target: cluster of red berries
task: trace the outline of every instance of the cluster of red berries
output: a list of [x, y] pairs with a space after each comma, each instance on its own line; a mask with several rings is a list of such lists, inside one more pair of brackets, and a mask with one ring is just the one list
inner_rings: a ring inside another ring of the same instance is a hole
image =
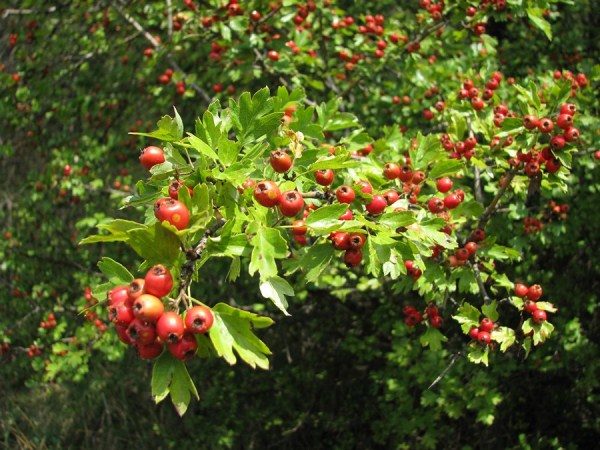
[[464, 191], [460, 189], [456, 189], [455, 191], [450, 193], [443, 198], [437, 197], [436, 196], [432, 197], [428, 200], [428, 207], [429, 211], [435, 214], [443, 213], [446, 210], [450, 210], [454, 209], [460, 205], [464, 201], [465, 195]]
[[543, 228], [543, 224], [540, 219], [536, 218], [537, 217], [527, 216], [529, 217], [525, 217], [523, 221], [524, 231], [527, 234], [534, 234], [540, 232]]
[[579, 73], [575, 75], [570, 71], [566, 70], [562, 72], [560, 70], [556, 70], [553, 74], [554, 79], [558, 80], [562, 78], [571, 81], [571, 96], [575, 96], [577, 89], [585, 88], [589, 83], [587, 76], [583, 73]]
[[547, 314], [545, 310], [539, 309], [536, 303], [543, 295], [543, 290], [541, 286], [537, 284], [528, 287], [527, 285], [520, 283], [515, 283], [514, 290], [515, 295], [523, 299], [526, 299], [524, 305], [524, 311], [532, 315], [532, 318], [535, 323], [541, 323], [547, 320]]
[[493, 330], [495, 325], [493, 321], [487, 317], [480, 320], [479, 327], [472, 327], [469, 331], [469, 336], [474, 340], [484, 345], [489, 345], [491, 342], [491, 333]]
[[439, 328], [443, 325], [443, 320], [436, 305], [430, 304], [425, 309], [423, 314], [414, 307], [410, 305], [408, 305], [403, 308], [404, 320], [405, 324], [410, 327], [416, 326], [420, 323], [425, 319], [428, 319], [429, 325], [433, 328]]
[[463, 85], [459, 92], [459, 99], [469, 99], [472, 107], [477, 111], [482, 110], [485, 106], [484, 100], [488, 100], [492, 99], [495, 90], [499, 87], [503, 77], [502, 73], [495, 71], [485, 85], [485, 88], [482, 93], [479, 88], [477, 88], [472, 80], [468, 79], [463, 82]]
[[214, 318], [211, 310], [205, 306], [195, 306], [187, 310], [184, 320], [176, 311], [165, 311], [164, 305], [161, 298], [169, 294], [173, 287], [173, 280], [171, 274], [167, 268], [161, 265], [156, 265], [147, 272], [144, 278], [135, 279], [128, 285], [117, 286], [107, 293], [109, 320], [114, 324], [120, 340], [124, 343], [135, 347], [141, 359], [154, 359], [162, 353], [165, 343], [169, 352], [177, 359], [186, 360], [190, 358], [196, 353], [197, 343], [194, 334], [204, 334], [211, 328]]
[[44, 329], [51, 329], [55, 328], [57, 324], [55, 316], [53, 313], [49, 313], [46, 319], [46, 320], [41, 321], [39, 326]]
[[[171, 81], [172, 77], [174, 73], [173, 69], [167, 68], [162, 74], [158, 76], [157, 80], [159, 84], [168, 85]], [[185, 94], [186, 86], [184, 81], [178, 81], [175, 85], [177, 94], [181, 95]]]
[[330, 238], [333, 246], [336, 250], [340, 250], [344, 251], [343, 260], [348, 267], [353, 267], [358, 266], [361, 262], [363, 257], [362, 248], [366, 242], [367, 239], [367, 235], [362, 233], [356, 232], [350, 233], [342, 231], [335, 231], [330, 234]]
[[550, 219], [555, 217], [561, 220], [566, 220], [570, 207], [568, 204], [558, 204], [555, 200], [550, 200], [548, 204], [549, 211], [550, 215]]
[[533, 177], [542, 172], [542, 164], [547, 173], [556, 173], [561, 167], [560, 161], [556, 158], [549, 147], [546, 147], [540, 151], [536, 149], [532, 149], [528, 152], [522, 152], [520, 149], [515, 158], [509, 158], [509, 164], [514, 167], [519, 167], [524, 164], [524, 173], [529, 177]]
[[254, 191], [254, 197], [259, 204], [266, 207], [273, 207], [277, 206], [281, 214], [287, 217], [294, 217], [302, 210], [305, 204], [302, 195], [298, 191], [294, 190], [287, 191], [282, 193], [275, 182], [269, 180], [265, 180], [256, 184]]
[[29, 358], [33, 358], [39, 356], [41, 356], [42, 352], [42, 349], [35, 344], [31, 344], [28, 348], [26, 353]]
[[[224, 88], [222, 83], [216, 82], [218, 83], [213, 84], [212, 89], [215, 94], [219, 94], [219, 93], [223, 92]], [[227, 94], [232, 95], [236, 92], [236, 88], [233, 84], [229, 84], [226, 89]]]
[[[97, 313], [93, 310], [87, 309], [85, 312], [84, 316], [87, 321], [92, 322], [99, 332], [103, 333], [107, 331], [107, 325], [99, 318]], [[86, 287], [84, 290], [84, 297], [88, 306], [92, 306], [96, 304], [97, 300], [93, 297], [92, 292], [90, 287]]]
[[433, 0], [419, 0], [419, 6], [427, 11], [433, 19], [437, 21], [441, 19], [445, 4], [444, 0], [435, 1]]
[[415, 281], [420, 278], [422, 274], [422, 270], [415, 266], [414, 261], [410, 260], [405, 260], [404, 263], [407, 272]]
[[465, 265], [469, 259], [475, 255], [477, 251], [478, 247], [477, 243], [474, 241], [469, 241], [462, 247], [457, 249], [453, 255], [448, 256], [448, 262], [451, 267], [456, 267]]
[[308, 17], [309, 13], [315, 11], [317, 7], [315, 2], [313, 0], [309, 0], [304, 4], [297, 4], [296, 7], [297, 9], [296, 14], [293, 19], [294, 23], [296, 26], [297, 31], [303, 31], [304, 28], [310, 28], [311, 24], [306, 21]]
[[474, 156], [475, 152], [475, 148], [477, 144], [477, 140], [475, 136], [471, 135], [464, 140], [465, 141], [452, 142], [452, 140], [448, 134], [443, 134], [440, 139], [442, 146], [446, 151], [450, 153], [450, 158], [457, 159], [466, 158], [464, 159], [469, 160]]

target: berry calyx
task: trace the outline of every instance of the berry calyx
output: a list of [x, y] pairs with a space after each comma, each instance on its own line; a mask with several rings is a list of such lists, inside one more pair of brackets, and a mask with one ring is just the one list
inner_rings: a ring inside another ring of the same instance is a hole
[[188, 332], [198, 334], [204, 334], [209, 331], [213, 324], [214, 320], [214, 316], [210, 308], [200, 305], [190, 308], [187, 312], [185, 318], [185, 328]]
[[157, 334], [163, 342], [172, 343], [178, 342], [182, 337], [184, 333], [184, 322], [180, 315], [172, 311], [168, 311], [161, 315], [156, 324], [156, 330]]
[[275, 206], [279, 203], [281, 194], [279, 188], [275, 182], [266, 180], [258, 183], [254, 190], [254, 197], [259, 204], [266, 207], [271, 207]]
[[284, 216], [289, 217], [293, 217], [301, 211], [304, 206], [304, 200], [301, 194], [295, 190], [283, 192], [280, 196], [279, 202], [278, 206], [280, 211]]

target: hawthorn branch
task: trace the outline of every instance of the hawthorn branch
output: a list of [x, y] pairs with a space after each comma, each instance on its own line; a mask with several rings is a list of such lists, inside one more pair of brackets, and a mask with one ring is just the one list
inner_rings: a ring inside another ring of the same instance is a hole
[[478, 224], [478, 228], [483, 229], [492, 216], [495, 212], [499, 201], [506, 192], [516, 173], [514, 168], [508, 171], [503, 177], [504, 178], [503, 185], [496, 194], [495, 196], [487, 207], [479, 220]]
[[446, 367], [436, 378], [430, 385], [426, 390], [430, 390], [440, 382], [447, 374], [454, 365], [459, 358], [463, 355], [462, 351], [459, 351], [452, 356], [449, 363]]
[[226, 221], [220, 217], [213, 225], [206, 229], [203, 236], [195, 247], [186, 251], [186, 256], [188, 260], [183, 264], [180, 275], [180, 285], [179, 294], [176, 301], [178, 305], [183, 297], [187, 295], [187, 291], [190, 286], [194, 272], [195, 262], [202, 257], [203, 252], [208, 244], [208, 239], [218, 230], [225, 225]]
[[481, 276], [481, 272], [478, 266], [477, 261], [473, 262], [475, 263], [469, 262], [469, 266], [473, 272], [479, 289], [481, 295], [485, 304], [489, 304], [491, 301], [491, 299], [487, 292]]

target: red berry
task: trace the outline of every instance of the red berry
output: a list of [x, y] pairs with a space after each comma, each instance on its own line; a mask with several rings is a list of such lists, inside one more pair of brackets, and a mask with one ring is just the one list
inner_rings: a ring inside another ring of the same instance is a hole
[[443, 320], [441, 316], [437, 315], [429, 317], [429, 321], [430, 325], [434, 328], [439, 328], [442, 326]]
[[136, 346], [137, 351], [138, 355], [141, 359], [150, 360], [154, 359], [161, 354], [163, 349], [163, 345], [157, 342], [155, 342], [148, 344], [141, 344]]
[[514, 288], [514, 292], [517, 297], [523, 298], [527, 296], [528, 292], [528, 288], [525, 284], [519, 283], [515, 283]]
[[275, 62], [279, 60], [279, 54], [278, 52], [274, 50], [271, 50], [267, 52], [267, 56], [270, 60]]
[[350, 234], [346, 232], [335, 232], [331, 234], [332, 243], [333, 247], [338, 250], [346, 250], [350, 248]]
[[153, 323], [147, 322], [139, 318], [137, 318], [131, 322], [127, 329], [127, 335], [131, 343], [138, 345], [144, 345], [149, 344], [155, 341], [156, 335], [155, 327]]
[[537, 308], [534, 312], [533, 310], [532, 317], [533, 321], [539, 324], [547, 320], [547, 316], [546, 311], [538, 309]]
[[140, 155], [139, 159], [141, 164], [148, 170], [155, 165], [165, 162], [164, 152], [161, 148], [154, 146], [150, 146], [143, 149]]
[[483, 318], [480, 322], [479, 328], [480, 332], [490, 332], [493, 330], [494, 326], [494, 322], [488, 318]]
[[364, 180], [361, 180], [357, 182], [357, 185], [360, 189], [362, 193], [367, 194], [371, 194], [373, 191], [373, 189], [371, 185], [368, 181]]
[[299, 213], [304, 206], [304, 200], [302, 196], [298, 191], [293, 190], [284, 192], [280, 195], [279, 204], [278, 206], [280, 211], [284, 216], [288, 217], [292, 217]]
[[108, 305], [110, 306], [114, 304], [122, 303], [123, 302], [127, 302], [129, 298], [128, 291], [128, 285], [122, 285], [114, 288], [109, 291], [107, 295]]
[[127, 288], [128, 297], [128, 301], [131, 306], [138, 297], [144, 293], [145, 279], [139, 278], [140, 279], [135, 279], [131, 282]]
[[446, 196], [443, 201], [444, 206], [448, 209], [453, 209], [457, 207], [461, 202], [461, 198], [455, 193]]
[[163, 342], [174, 343], [180, 340], [184, 333], [184, 322], [180, 315], [173, 311], [169, 311], [162, 314], [156, 324], [156, 330], [157, 334]]
[[164, 312], [164, 306], [160, 299], [150, 294], [143, 294], [137, 299], [135, 301], [133, 305], [133, 312], [136, 318], [146, 322], [150, 322], [153, 323], [157, 321]]
[[305, 220], [297, 220], [293, 222], [292, 227], [292, 233], [295, 235], [305, 235], [307, 231], [307, 226]]
[[336, 191], [336, 195], [337, 199], [340, 203], [348, 203], [346, 204], [352, 203], [353, 200], [354, 202], [355, 197], [355, 193], [351, 187], [346, 185], [341, 185], [343, 186], [338, 187]]
[[543, 118], [539, 120], [539, 123], [538, 128], [540, 132], [545, 133], [549, 133], [553, 130], [554, 125], [551, 119], [547, 118]]
[[188, 332], [192, 333], [203, 334], [209, 331], [213, 324], [214, 320], [214, 316], [210, 308], [201, 305], [199, 306], [194, 306], [187, 311], [185, 319], [185, 327]]
[[349, 248], [352, 249], [359, 249], [363, 247], [366, 241], [366, 235], [361, 233], [350, 233], [348, 238], [349, 240]]
[[154, 210], [155, 217], [161, 222], [165, 220], [179, 230], [185, 229], [188, 226], [190, 218], [190, 213], [185, 204], [171, 198], [162, 198], [155, 203]]
[[318, 184], [324, 186], [328, 186], [332, 184], [335, 175], [333, 170], [329, 169], [326, 169], [322, 170], [317, 170], [314, 175], [315, 175], [315, 179]]
[[400, 197], [399, 193], [393, 189], [389, 189], [391, 190], [386, 191], [383, 195], [385, 198], [388, 205], [390, 205], [396, 202]]
[[529, 300], [536, 301], [540, 299], [542, 297], [543, 293], [542, 287], [538, 284], [536, 284], [529, 287], [526, 295]]
[[383, 169], [383, 173], [384, 177], [390, 180], [392, 180], [399, 177], [401, 170], [400, 166], [394, 163], [386, 163]]
[[568, 103], [564, 103], [566, 104], [562, 104], [560, 110], [560, 114], [568, 114], [572, 116], [576, 113], [577, 109], [575, 105]]
[[280, 190], [275, 182], [266, 180], [267, 181], [262, 181], [257, 184], [254, 191], [254, 197], [259, 204], [266, 207], [272, 207], [278, 204], [280, 200]]
[[166, 296], [172, 290], [173, 284], [173, 279], [169, 270], [164, 265], [155, 265], [145, 274], [144, 291], [145, 293], [160, 297]]
[[406, 182], [408, 182], [412, 181], [413, 175], [412, 169], [408, 165], [404, 165], [403, 167], [402, 165], [401, 171], [398, 177], [401, 181]]
[[529, 313], [531, 314], [538, 309], [537, 305], [534, 301], [528, 300], [524, 302], [524, 310]]
[[381, 214], [385, 209], [387, 205], [387, 202], [384, 196], [376, 195], [372, 197], [370, 202], [366, 205], [366, 209], [370, 214], [375, 215]]
[[441, 199], [437, 197], [432, 197], [428, 202], [428, 209], [433, 213], [438, 213], [443, 211], [444, 209], [444, 200]]
[[526, 115], [523, 119], [523, 122], [526, 129], [531, 130], [532, 130], [538, 127], [540, 122], [539, 119], [534, 116], [530, 115]]
[[196, 353], [198, 345], [196, 339], [193, 334], [187, 333], [183, 335], [182, 339], [174, 343], [168, 344], [168, 349], [171, 354], [177, 359], [182, 360], [188, 360], [192, 358]]
[[481, 343], [486, 345], [490, 343], [491, 339], [491, 336], [489, 332], [480, 330], [477, 336], [477, 340]]
[[270, 155], [270, 163], [275, 172], [282, 173], [287, 172], [292, 166], [293, 162], [291, 156], [283, 150], [274, 150]]
[[565, 130], [571, 127], [573, 123], [573, 116], [570, 114], [560, 114], [558, 117], [556, 122], [558, 127], [564, 130]]
[[344, 262], [350, 267], [354, 267], [360, 264], [362, 260], [362, 251], [359, 249], [350, 249], [345, 251], [344, 258]]
[[109, 320], [114, 323], [123, 326], [128, 326], [134, 319], [134, 313], [128, 299], [122, 299], [113, 303], [108, 307]]
[[347, 208], [346, 212], [339, 216], [341, 217], [337, 218], [340, 220], [352, 220], [354, 216], [351, 210]]
[[580, 133], [578, 129], [574, 127], [569, 127], [564, 133], [564, 139], [568, 142], [573, 142], [579, 139]]
[[451, 190], [453, 183], [451, 179], [447, 177], [444, 177], [437, 180], [436, 183], [437, 190], [442, 193], [445, 193]]
[[468, 252], [470, 256], [474, 255], [476, 252], [478, 247], [476, 243], [477, 242], [469, 241], [471, 242], [467, 242], [464, 247]]
[[469, 331], [469, 335], [473, 340], [477, 340], [478, 338], [479, 333], [479, 329], [476, 327], [472, 327]]

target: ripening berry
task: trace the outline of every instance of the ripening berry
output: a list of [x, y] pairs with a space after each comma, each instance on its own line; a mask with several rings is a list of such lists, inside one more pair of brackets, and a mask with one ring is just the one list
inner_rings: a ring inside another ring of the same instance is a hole
[[532, 317], [533, 321], [539, 324], [547, 320], [547, 316], [546, 311], [538, 309], [537, 308], [534, 312], [533, 310]]

